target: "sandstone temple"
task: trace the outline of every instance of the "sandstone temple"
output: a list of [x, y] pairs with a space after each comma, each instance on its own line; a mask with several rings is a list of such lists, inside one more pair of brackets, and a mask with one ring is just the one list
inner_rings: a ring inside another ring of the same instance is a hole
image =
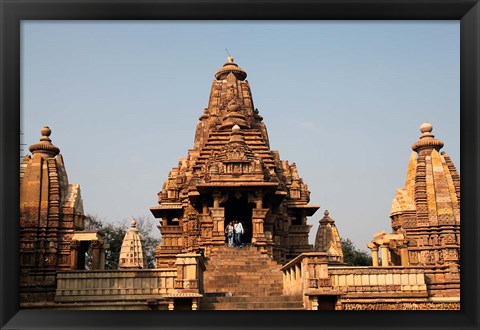
[[227, 62], [217, 71], [212, 85], [208, 107], [204, 111], [196, 128], [194, 145], [186, 157], [179, 160], [179, 165], [171, 170], [159, 194], [159, 205], [151, 208], [152, 213], [161, 220], [162, 243], [158, 252], [157, 265], [173, 263], [177, 254], [183, 251], [197, 251], [201, 248], [208, 255], [212, 248], [225, 245], [224, 223], [234, 220], [241, 221], [246, 231], [244, 238], [245, 242], [265, 252], [281, 264], [301, 253], [311, 251], [312, 247], [308, 242], [308, 234], [311, 226], [307, 224], [307, 216], [313, 215], [320, 206], [309, 204], [310, 195], [307, 186], [299, 175], [296, 165], [280, 159], [279, 152], [270, 150], [267, 130], [262, 117], [254, 105], [246, 73], [229, 57]]
[[[158, 220], [162, 239], [155, 252], [156, 264], [154, 269], [147, 268], [142, 240], [134, 219], [124, 238], [119, 257], [119, 267], [115, 270], [104, 270], [105, 253], [110, 247], [102, 232], [85, 230], [83, 205], [79, 185], [69, 183], [62, 155], [50, 138], [52, 131], [47, 127], [42, 128], [40, 141], [29, 148], [31, 155], [25, 156], [20, 166], [20, 307], [27, 309], [192, 310], [202, 309], [213, 310], [357, 310], [460, 309], [460, 177], [450, 157], [440, 149], [445, 145], [432, 134], [432, 125], [422, 123], [420, 140], [412, 145], [413, 152], [409, 162], [405, 187], [396, 191], [390, 215], [392, 231], [376, 233], [368, 246], [372, 252], [373, 265], [358, 267], [345, 264], [339, 232], [328, 210], [320, 218], [314, 244], [308, 242], [311, 225], [308, 220], [321, 206], [310, 203], [310, 193], [295, 164], [281, 159], [278, 151], [271, 150], [265, 122], [254, 104], [246, 72], [228, 56], [227, 62], [215, 73], [208, 104], [199, 118], [192, 148], [168, 174], [158, 196], [158, 204], [149, 209]], [[233, 220], [243, 223], [242, 248], [227, 247], [224, 228]]]

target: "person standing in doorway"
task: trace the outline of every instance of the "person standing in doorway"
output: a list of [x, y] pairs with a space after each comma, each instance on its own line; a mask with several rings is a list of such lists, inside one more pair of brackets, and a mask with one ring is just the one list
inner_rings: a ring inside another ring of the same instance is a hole
[[227, 237], [228, 247], [233, 247], [234, 245], [234, 241], [233, 243], [234, 237], [234, 228], [233, 223], [231, 220], [226, 227], [225, 229], [225, 233]]
[[242, 248], [243, 247], [241, 239], [241, 235], [242, 235], [244, 231], [243, 227], [241, 223], [237, 221], [235, 221], [234, 224], [234, 229], [236, 242], [236, 246], [240, 248]]

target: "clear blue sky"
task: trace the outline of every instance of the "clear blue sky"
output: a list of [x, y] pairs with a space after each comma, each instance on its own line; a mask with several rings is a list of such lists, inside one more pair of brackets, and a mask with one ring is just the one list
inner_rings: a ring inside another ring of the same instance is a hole
[[157, 204], [157, 195], [169, 172], [193, 145], [195, 125], [207, 104], [214, 74], [226, 60], [225, 47], [248, 74], [254, 101], [267, 126], [272, 149], [280, 152], [281, 159], [295, 162], [311, 193], [311, 204], [321, 204], [321, 209], [310, 219], [312, 242], [324, 210], [329, 209], [342, 237], [349, 238], [363, 251], [375, 232], [383, 230], [390, 231], [389, 211], [396, 189], [404, 185], [411, 144], [418, 140], [420, 123], [430, 121], [437, 138], [445, 142], [445, 149], [460, 171], [459, 21], [270, 21], [218, 22], [158, 21], [128, 22], [22, 21], [22, 89], [21, 108], [22, 142], [29, 145], [39, 141], [41, 126], [51, 126], [53, 143], [60, 148], [65, 161], [70, 183], [80, 183], [86, 213], [95, 214], [112, 222], [144, 215], [153, 218], [148, 209]]

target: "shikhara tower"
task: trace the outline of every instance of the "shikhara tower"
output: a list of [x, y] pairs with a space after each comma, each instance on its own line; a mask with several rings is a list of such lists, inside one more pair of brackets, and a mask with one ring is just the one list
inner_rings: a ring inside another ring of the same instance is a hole
[[411, 266], [424, 268], [431, 296], [440, 296], [459, 297], [460, 291], [460, 177], [449, 155], [445, 152], [439, 150], [445, 145], [432, 134], [433, 129], [431, 123], [424, 123], [419, 127], [422, 134], [417, 142], [412, 145], [412, 152], [408, 165], [405, 187], [397, 189], [390, 213], [392, 234], [378, 233], [368, 246], [372, 251], [374, 266], [378, 266], [378, 257], [381, 256], [383, 266]]
[[295, 164], [280, 159], [279, 152], [270, 150], [267, 130], [262, 117], [254, 106], [246, 72], [235, 63], [232, 56], [216, 73], [212, 86], [208, 106], [200, 117], [196, 129], [193, 149], [189, 150], [186, 158], [180, 158], [178, 166], [171, 170], [158, 196], [159, 205], [151, 208], [153, 215], [161, 220], [162, 243], [157, 250], [157, 266], [172, 265], [177, 253], [202, 250], [207, 256], [213, 246], [223, 245], [225, 241], [224, 230], [225, 223], [234, 220], [242, 221], [246, 231], [244, 240], [282, 263], [304, 252], [312, 251], [313, 247], [308, 242], [308, 236], [311, 225], [307, 224], [307, 216], [313, 215], [320, 206], [309, 205], [310, 195], [308, 188], [299, 175]]

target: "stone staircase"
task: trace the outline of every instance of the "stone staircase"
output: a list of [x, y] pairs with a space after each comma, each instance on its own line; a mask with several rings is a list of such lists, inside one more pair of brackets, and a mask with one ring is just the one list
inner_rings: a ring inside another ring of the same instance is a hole
[[302, 296], [283, 296], [283, 275], [280, 269], [281, 265], [253, 247], [247, 245], [242, 248], [230, 248], [226, 246], [215, 247], [206, 261], [206, 270], [204, 274], [204, 284], [205, 294], [200, 303], [200, 309], [209, 310], [298, 310], [303, 309]]

